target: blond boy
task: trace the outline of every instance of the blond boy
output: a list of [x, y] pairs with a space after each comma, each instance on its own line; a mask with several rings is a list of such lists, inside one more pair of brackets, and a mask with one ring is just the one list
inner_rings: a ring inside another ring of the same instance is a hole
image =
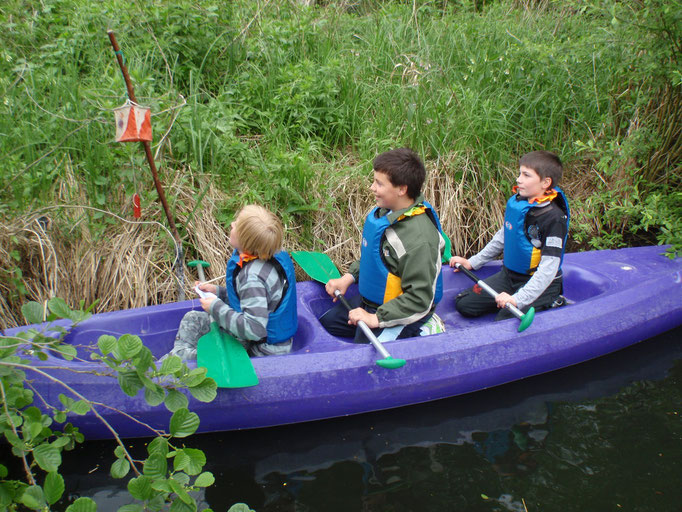
[[213, 321], [243, 344], [251, 356], [279, 355], [289, 353], [292, 347], [292, 338], [297, 328], [296, 293], [294, 267], [289, 255], [281, 249], [283, 230], [281, 222], [275, 215], [261, 206], [247, 205], [241, 210], [232, 224], [229, 239], [234, 251], [226, 267], [226, 287], [205, 283], [196, 283], [201, 290], [216, 295], [200, 299], [203, 311], [191, 311], [182, 318], [172, 353], [184, 359], [196, 359], [196, 349], [199, 338], [208, 332]]

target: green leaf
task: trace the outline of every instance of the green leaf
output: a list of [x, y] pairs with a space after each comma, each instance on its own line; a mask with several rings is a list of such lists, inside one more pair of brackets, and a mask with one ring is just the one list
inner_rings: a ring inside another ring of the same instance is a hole
[[52, 446], [56, 448], [60, 448], [69, 445], [71, 442], [71, 438], [65, 435], [62, 435], [52, 442]]
[[128, 483], [127, 488], [131, 495], [135, 498], [142, 501], [152, 498], [154, 494], [152, 487], [152, 479], [147, 476], [143, 475], [132, 479]]
[[182, 360], [177, 356], [173, 355], [163, 360], [161, 367], [159, 371], [164, 375], [169, 375], [181, 370], [183, 365]]
[[140, 380], [145, 388], [153, 389], [158, 385], [153, 381], [146, 375], [145, 371], [140, 369], [141, 368], [135, 368], [136, 373], [137, 373]]
[[154, 359], [153, 355], [147, 347], [143, 346], [134, 359], [133, 357], [133, 362], [139, 371], [146, 372], [153, 365]]
[[195, 479], [194, 485], [198, 487], [207, 487], [212, 485], [215, 483], [215, 479], [214, 475], [210, 472], [203, 472]]
[[67, 408], [75, 401], [73, 399], [67, 396], [62, 393], [59, 393], [58, 398], [61, 403]]
[[189, 505], [193, 503], [194, 501], [189, 495], [182, 485], [171, 477], [168, 481], [173, 491], [184, 503]]
[[193, 397], [202, 402], [209, 403], [215, 399], [217, 395], [217, 386], [216, 382], [212, 379], [206, 379], [198, 385], [188, 388]]
[[121, 388], [128, 396], [134, 397], [137, 393], [143, 386], [143, 384], [137, 374], [134, 370], [121, 370], [118, 375], [118, 381]]
[[183, 384], [188, 387], [196, 386], [206, 379], [207, 369], [203, 367], [199, 367], [192, 370], [185, 376], [181, 379]]
[[115, 350], [117, 343], [116, 337], [109, 335], [101, 335], [98, 340], [98, 347], [102, 354], [107, 355], [111, 353]]
[[44, 318], [44, 310], [43, 305], [37, 302], [32, 301], [22, 305], [21, 310], [24, 317], [29, 324], [37, 324], [43, 322]]
[[151, 486], [153, 490], [160, 492], [171, 493], [172, 491], [171, 487], [167, 480], [161, 480], [155, 479], [157, 480], [153, 480]]
[[160, 454], [165, 457], [168, 453], [169, 449], [168, 446], [168, 442], [166, 438], [159, 436], [150, 442], [147, 448], [148, 454], [151, 455], [156, 454]]
[[200, 473], [206, 462], [205, 454], [201, 450], [189, 448], [185, 448], [177, 451], [177, 453], [174, 459], [174, 467], [176, 471], [183, 471], [190, 475], [196, 475]]
[[128, 460], [123, 458], [119, 458], [112, 464], [110, 473], [113, 478], [123, 478], [129, 473], [130, 469], [130, 464]]
[[[166, 505], [166, 496], [159, 494], [147, 501], [146, 505], [147, 509], [153, 512], [161, 511], [161, 510], [165, 509]], [[170, 489], [166, 492], [171, 493]]]
[[7, 477], [8, 473], [8, 471], [7, 467], [2, 464], [0, 464], [0, 479]]
[[118, 342], [117, 351], [121, 359], [130, 359], [140, 352], [143, 347], [142, 341], [138, 336], [129, 334], [124, 334], [119, 338]]
[[23, 427], [24, 437], [25, 440], [33, 440], [39, 436], [43, 430], [43, 426], [41, 422], [29, 422], [25, 423]]
[[67, 304], [62, 298], [56, 297], [49, 300], [47, 304], [49, 310], [56, 315], [61, 318], [67, 319], [71, 318], [72, 312], [71, 308]]
[[153, 479], [162, 479], [166, 478], [167, 470], [167, 461], [166, 457], [160, 454], [153, 454], [148, 457], [143, 466], [143, 474]]
[[165, 404], [168, 410], [172, 412], [175, 412], [183, 408], [187, 408], [189, 402], [187, 396], [180, 392], [176, 390], [169, 390], [167, 395], [165, 399]]
[[78, 323], [82, 322], [88, 319], [92, 316], [92, 313], [88, 312], [89, 311], [72, 310], [71, 315], [70, 313], [70, 318], [73, 322]]
[[0, 509], [6, 510], [8, 506], [14, 499], [16, 495], [16, 487], [6, 482], [0, 482]]
[[229, 508], [228, 512], [255, 512], [254, 510], [250, 509], [251, 508], [247, 505], [243, 503], [236, 503]]
[[90, 498], [85, 497], [81, 497], [68, 507], [65, 512], [97, 512], [97, 506], [95, 502]]
[[61, 463], [61, 456], [59, 450], [53, 446], [48, 444], [42, 444], [33, 449], [33, 455], [35, 460], [42, 469], [47, 472], [52, 472], [57, 471], [59, 466]]
[[85, 415], [92, 409], [89, 403], [83, 400], [79, 400], [72, 403], [70, 411], [78, 415]]
[[56, 503], [63, 495], [65, 488], [64, 479], [59, 473], [53, 472], [47, 473], [43, 487], [45, 498], [50, 505]]
[[126, 452], [124, 448], [120, 445], [117, 445], [114, 451], [114, 455], [118, 458], [125, 458], [126, 456]]
[[69, 361], [73, 360], [73, 358], [77, 356], [77, 349], [71, 345], [65, 344], [60, 344], [53, 349], [60, 354], [65, 360]]
[[128, 504], [118, 508], [117, 512], [144, 512], [144, 508], [141, 504], [131, 503], [133, 504]]
[[8, 429], [4, 433], [5, 438], [13, 447], [13, 451], [19, 453], [20, 455], [24, 453], [26, 448], [24, 443], [21, 438], [12, 431]]
[[29, 407], [22, 412], [24, 419], [22, 429], [24, 440], [28, 442], [34, 439], [42, 432], [43, 428], [42, 415], [39, 409], [35, 407]]
[[190, 504], [186, 503], [179, 498], [176, 498], [172, 503], [170, 508], [170, 512], [196, 512], [197, 508], [196, 504], [192, 498]]
[[24, 416], [25, 420], [39, 422], [41, 421], [42, 413], [37, 407], [33, 406], [27, 408], [22, 412]]
[[36, 485], [33, 485], [26, 488], [21, 496], [19, 501], [25, 506], [34, 510], [37, 510], [45, 506], [45, 500], [42, 488]]
[[164, 402], [166, 395], [165, 390], [160, 386], [155, 384], [154, 387], [149, 387], [145, 386], [144, 395], [146, 401], [150, 406], [155, 407], [159, 405]]
[[188, 436], [196, 432], [200, 422], [198, 415], [189, 411], [188, 409], [183, 408], [176, 411], [171, 418], [170, 423], [170, 432], [172, 436], [180, 438]]
[[173, 477], [176, 481], [185, 486], [188, 486], [190, 482], [190, 476], [185, 473], [181, 471], [176, 471], [173, 475]]

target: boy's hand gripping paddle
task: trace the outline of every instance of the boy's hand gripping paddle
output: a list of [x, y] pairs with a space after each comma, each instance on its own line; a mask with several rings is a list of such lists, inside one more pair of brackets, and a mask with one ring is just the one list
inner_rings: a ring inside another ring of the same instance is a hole
[[[291, 253], [293, 258], [299, 265], [312, 279], [325, 284], [331, 279], [341, 277], [340, 273], [330, 258], [325, 253], [314, 252], [294, 251]], [[377, 365], [386, 368], [392, 369], [399, 368], [405, 365], [406, 360], [393, 358], [363, 320], [357, 324], [383, 358], [376, 361]], [[340, 291], [336, 290], [335, 295], [350, 312], [351, 306]]]
[[[258, 384], [258, 379], [250, 359], [245, 349], [239, 341], [219, 327], [218, 322], [211, 322], [210, 331], [199, 339], [197, 347], [197, 365], [207, 369], [207, 376], [213, 378], [219, 388], [234, 388], [254, 386]], [[189, 267], [196, 267], [201, 282], [205, 281], [203, 267], [209, 267], [208, 263], [200, 260], [196, 260], [188, 263]], [[200, 296], [212, 296], [212, 293], [200, 291], [197, 285], [196, 290]]]
[[[511, 303], [507, 303], [505, 306], [520, 322], [517, 332], [521, 332], [530, 326], [533, 321], [535, 313], [535, 310], [532, 306], [525, 314]], [[474, 273], [463, 266], [458, 262], [455, 267], [460, 271], [461, 271], [477, 284], [485, 291], [494, 298], [499, 294], [482, 280], [477, 277]]]

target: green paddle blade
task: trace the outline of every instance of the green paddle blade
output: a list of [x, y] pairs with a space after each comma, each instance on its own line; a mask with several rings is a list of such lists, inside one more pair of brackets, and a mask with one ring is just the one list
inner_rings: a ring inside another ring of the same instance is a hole
[[199, 339], [197, 351], [197, 365], [207, 369], [207, 376], [215, 380], [219, 388], [234, 388], [254, 386], [258, 384], [258, 379], [250, 359], [244, 347], [233, 337], [219, 328], [217, 322], [212, 322], [210, 331]]
[[518, 329], [518, 333], [523, 331], [530, 326], [533, 321], [535, 313], [535, 310], [532, 306], [522, 317]]
[[392, 369], [396, 369], [401, 367], [405, 365], [406, 361], [403, 359], [394, 358], [389, 356], [388, 358], [382, 359], [376, 361], [376, 364], [384, 368]]
[[312, 279], [325, 284], [331, 279], [337, 278], [341, 277], [340, 273], [329, 256], [323, 253], [317, 252], [292, 251], [291, 255], [296, 262]]

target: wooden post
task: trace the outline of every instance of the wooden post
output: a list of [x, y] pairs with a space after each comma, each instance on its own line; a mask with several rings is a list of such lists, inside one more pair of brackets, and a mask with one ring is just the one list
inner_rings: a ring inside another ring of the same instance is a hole
[[[154, 160], [149, 141], [141, 141], [148, 163], [150, 167], [157, 192], [165, 213], [176, 243], [176, 271], [180, 277], [180, 281], [179, 300], [184, 300], [184, 290], [182, 286], [183, 280], [183, 253], [182, 242], [177, 229], [173, 218], [170, 212], [162, 185], [158, 177], [157, 169]], [[129, 99], [133, 102], [137, 103], [133, 87], [130, 78], [114, 33], [111, 29], [107, 32], [121, 70], [126, 86]]]

